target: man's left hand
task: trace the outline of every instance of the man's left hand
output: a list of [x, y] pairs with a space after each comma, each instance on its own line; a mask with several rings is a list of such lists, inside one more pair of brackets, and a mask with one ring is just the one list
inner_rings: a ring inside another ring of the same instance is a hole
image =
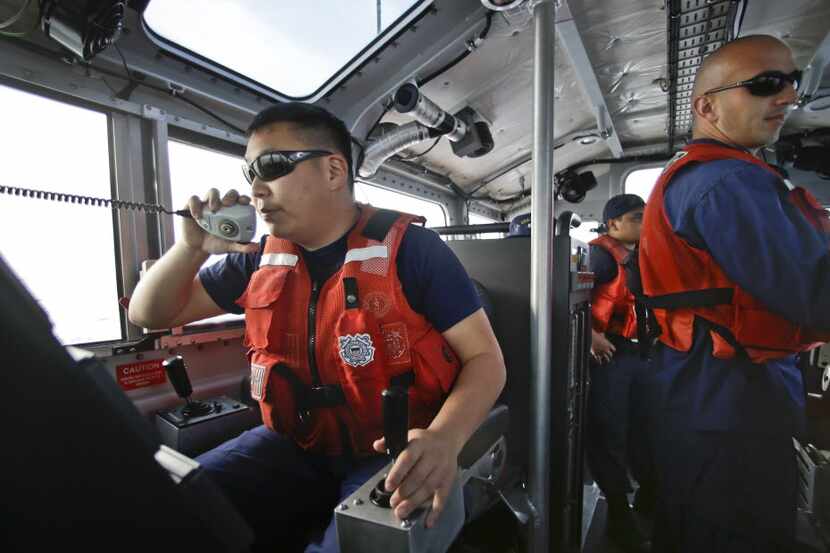
[[[400, 453], [386, 478], [386, 490], [394, 492], [390, 500], [390, 504], [398, 518], [404, 519], [428, 500], [432, 500], [432, 509], [426, 521], [427, 528], [434, 525], [443, 509], [457, 473], [457, 458], [460, 450], [450, 437], [429, 429], [413, 429], [408, 431], [408, 443], [405, 449]], [[385, 439], [375, 440], [373, 446], [376, 451], [386, 453]]]

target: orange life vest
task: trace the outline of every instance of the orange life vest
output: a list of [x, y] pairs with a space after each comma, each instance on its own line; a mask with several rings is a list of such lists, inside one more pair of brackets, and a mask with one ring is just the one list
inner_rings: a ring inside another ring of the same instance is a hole
[[604, 234], [593, 240], [588, 244], [603, 248], [611, 255], [617, 264], [617, 276], [612, 281], [595, 286], [592, 296], [592, 320], [594, 331], [618, 335], [630, 339], [637, 338], [637, 321], [634, 308], [636, 299], [628, 289], [623, 261], [630, 252], [622, 243], [608, 235]]
[[245, 308], [246, 326], [245, 342], [251, 367], [251, 394], [259, 402], [265, 426], [291, 436], [302, 448], [335, 456], [349, 449], [359, 455], [372, 453], [372, 442], [383, 435], [381, 392], [391, 385], [409, 386], [409, 428], [428, 426], [448, 394], [460, 369], [460, 362], [442, 335], [420, 314], [412, 310], [405, 297], [397, 272], [396, 256], [409, 223], [426, 221], [421, 217], [362, 206], [360, 218], [348, 236], [346, 256], [342, 267], [324, 283], [312, 283], [300, 250], [290, 241], [268, 236], [259, 268], [253, 273], [249, 285], [237, 303]]
[[[743, 350], [753, 362], [758, 363], [811, 349], [830, 339], [830, 335], [812, 331], [771, 312], [759, 301], [731, 280], [707, 251], [692, 247], [674, 232], [664, 207], [664, 194], [674, 175], [687, 164], [726, 159], [737, 159], [754, 164], [780, 177], [775, 169], [748, 153], [724, 146], [704, 143], [688, 145], [671, 160], [659, 178], [646, 206], [640, 244], [639, 265], [643, 288], [661, 329], [660, 341], [676, 350], [688, 351], [692, 344], [694, 318], [700, 318], [709, 326], [715, 358], [731, 359], [738, 350]], [[787, 197], [818, 231], [827, 233], [830, 229], [827, 213], [810, 193], [801, 188], [793, 188]]]

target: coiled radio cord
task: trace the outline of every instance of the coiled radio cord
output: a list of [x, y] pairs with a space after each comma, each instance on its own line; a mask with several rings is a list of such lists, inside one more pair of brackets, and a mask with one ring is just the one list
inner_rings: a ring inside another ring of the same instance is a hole
[[113, 209], [135, 210], [150, 213], [163, 213], [191, 218], [190, 210], [186, 209], [172, 211], [161, 205], [102, 198], [79, 195], [6, 186], [0, 185], [0, 194], [6, 194], [21, 197], [57, 201], [90, 206], [109, 207]]

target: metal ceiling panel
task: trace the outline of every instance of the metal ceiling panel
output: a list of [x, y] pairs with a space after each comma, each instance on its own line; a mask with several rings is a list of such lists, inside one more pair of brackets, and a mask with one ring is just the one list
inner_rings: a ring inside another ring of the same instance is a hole
[[[663, 88], [667, 74], [667, 41], [666, 14], [663, 2], [651, 0], [587, 0], [571, 4], [571, 9], [611, 111], [611, 115], [624, 144], [647, 142], [664, 138], [667, 95]], [[634, 119], [638, 120], [634, 125], [629, 122]]]
[[[480, 158], [458, 158], [445, 140], [418, 162], [430, 169], [448, 176], [463, 188], [472, 188], [476, 183], [530, 151], [532, 146], [532, 127], [533, 33], [526, 21], [511, 19], [498, 12], [493, 17], [492, 27], [486, 39], [478, 49], [461, 63], [423, 87], [424, 94], [447, 111], [453, 113], [468, 105], [477, 110], [491, 125], [495, 146], [492, 152]], [[556, 106], [554, 135], [561, 136], [579, 130], [594, 127], [594, 116], [579, 88], [575, 73], [564, 51], [556, 50], [556, 96], [568, 100]], [[391, 113], [385, 120], [400, 123], [408, 122], [410, 118]], [[428, 143], [413, 147], [409, 154], [423, 151]]]

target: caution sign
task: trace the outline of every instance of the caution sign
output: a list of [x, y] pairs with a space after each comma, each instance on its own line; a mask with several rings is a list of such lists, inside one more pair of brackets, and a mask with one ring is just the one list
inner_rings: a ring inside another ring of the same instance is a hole
[[166, 381], [166, 376], [162, 365], [163, 359], [156, 359], [121, 365], [116, 366], [116, 380], [123, 390], [131, 390], [161, 384]]

